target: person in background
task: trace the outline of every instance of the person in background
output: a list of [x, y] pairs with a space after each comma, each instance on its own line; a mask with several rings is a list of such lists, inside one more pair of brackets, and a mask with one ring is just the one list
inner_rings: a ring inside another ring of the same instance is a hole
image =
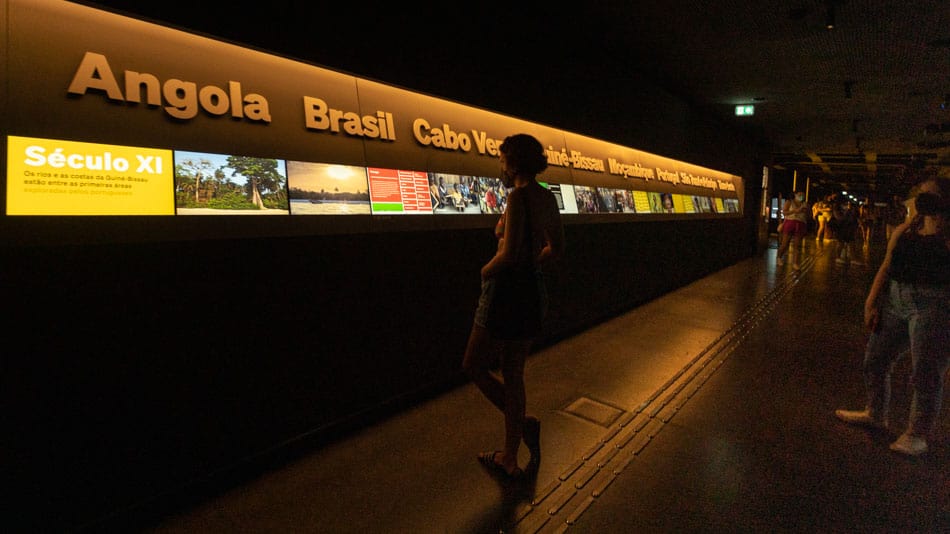
[[464, 204], [467, 207], [472, 201], [471, 192], [468, 183], [470, 179], [469, 177], [464, 177], [459, 186], [460, 193], [463, 198]]
[[943, 398], [944, 381], [950, 364], [950, 179], [936, 179], [923, 182], [915, 199], [909, 201], [909, 219], [895, 229], [889, 242], [884, 259], [874, 279], [865, 303], [864, 322], [871, 333], [866, 346], [863, 369], [867, 400], [863, 410], [836, 409], [835, 416], [848, 423], [878, 429], [885, 429], [889, 422], [889, 411], [891, 372], [897, 360], [909, 351], [911, 359], [913, 396], [906, 430], [889, 446], [892, 451], [914, 456], [928, 452], [928, 441], [936, 428]]
[[[463, 368], [487, 399], [503, 413], [505, 424], [505, 443], [503, 449], [478, 454], [478, 459], [484, 466], [506, 478], [518, 477], [523, 473], [518, 464], [518, 451], [523, 438], [530, 454], [528, 472], [536, 469], [540, 461], [540, 420], [536, 417], [526, 415], [526, 400], [524, 370], [533, 339], [538, 334], [546, 308], [546, 291], [540, 269], [542, 265], [559, 257], [564, 251], [564, 235], [556, 198], [535, 179], [548, 165], [543, 147], [537, 139], [527, 134], [517, 134], [506, 138], [499, 148], [504, 186], [512, 189], [508, 196], [506, 208], [495, 229], [498, 245], [496, 254], [481, 270], [482, 290], [464, 357]], [[501, 308], [506, 284], [502, 284], [502, 277], [526, 273], [516, 278], [525, 280], [518, 288], [532, 289], [531, 298]], [[500, 354], [502, 381], [491, 372], [492, 362]]]
[[462, 195], [461, 189], [459, 184], [453, 184], [453, 188], [449, 195], [449, 199], [452, 206], [456, 208], [456, 211], [460, 212], [464, 212], [467, 202], [466, 197]]
[[875, 209], [869, 198], [866, 197], [858, 206], [858, 210], [857, 214], [859, 233], [864, 248], [868, 248], [871, 238], [874, 225]]
[[836, 254], [836, 263], [841, 264], [850, 264], [853, 260], [853, 246], [859, 227], [859, 222], [852, 202], [844, 200], [834, 205], [833, 214], [835, 232], [838, 244]]
[[824, 239], [828, 239], [828, 223], [831, 219], [832, 205], [831, 203], [832, 195], [828, 195], [814, 204], [812, 208], [812, 216], [816, 219], [818, 224], [816, 234], [816, 240], [820, 242]]
[[444, 207], [444, 200], [441, 195], [438, 187], [435, 182], [430, 182], [429, 188], [432, 205], [433, 210], [438, 209]]
[[494, 186], [490, 186], [486, 189], [485, 196], [485, 202], [487, 210], [487, 213], [496, 213], [497, 211], [498, 201], [496, 192], [496, 188]]
[[470, 194], [470, 203], [474, 205], [480, 205], [481, 191], [481, 187], [478, 179], [474, 177], [470, 177], [471, 184], [469, 188]]
[[799, 256], [802, 252], [802, 241], [807, 231], [807, 206], [804, 201], [804, 196], [803, 192], [798, 192], [792, 197], [784, 202], [781, 214], [784, 216], [783, 225], [780, 237], [780, 245], [776, 257], [776, 265], [783, 265], [786, 251], [790, 258], [794, 269], [800, 269], [800, 261]]
[[907, 207], [905, 204], [905, 199], [899, 195], [892, 195], [891, 199], [886, 209], [884, 217], [886, 236], [887, 241], [889, 242], [893, 232], [897, 227], [905, 222], [908, 216]]
[[437, 190], [440, 203], [440, 207], [445, 207], [449, 200], [449, 193], [445, 183], [444, 177], [440, 175], [438, 178]]
[[661, 195], [663, 210], [663, 212], [668, 213], [674, 213], [675, 211], [673, 199], [673, 195], [670, 193], [662, 193]]

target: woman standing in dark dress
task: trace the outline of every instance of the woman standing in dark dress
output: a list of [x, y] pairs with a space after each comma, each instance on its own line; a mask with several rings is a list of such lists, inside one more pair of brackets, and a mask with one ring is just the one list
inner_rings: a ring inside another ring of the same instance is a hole
[[[526, 133], [507, 137], [499, 148], [504, 185], [513, 189], [507, 198], [506, 208], [495, 229], [498, 245], [496, 255], [481, 268], [482, 290], [463, 362], [463, 368], [489, 401], [504, 414], [505, 428], [504, 449], [479, 454], [478, 459], [488, 468], [506, 477], [514, 477], [523, 473], [518, 464], [518, 451], [523, 438], [532, 456], [528, 467], [536, 469], [540, 461], [540, 420], [525, 414], [526, 400], [524, 377], [525, 362], [534, 338], [538, 333], [546, 306], [546, 293], [539, 266], [560, 256], [565, 248], [559, 210], [554, 195], [537, 182], [536, 176], [548, 166], [542, 144]], [[534, 296], [533, 303], [512, 303], [503, 280], [509, 280], [516, 275], [523, 281], [520, 289], [531, 289], [528, 293]], [[500, 355], [502, 380], [492, 373], [491, 368], [496, 355]]]

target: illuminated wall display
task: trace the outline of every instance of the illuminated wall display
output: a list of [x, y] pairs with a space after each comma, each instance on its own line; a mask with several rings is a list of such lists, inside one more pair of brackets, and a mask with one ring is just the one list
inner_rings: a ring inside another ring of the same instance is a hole
[[475, 215], [501, 212], [507, 193], [499, 182], [498, 146], [507, 135], [524, 131], [536, 136], [547, 149], [549, 168], [541, 178], [557, 197], [563, 214], [740, 215], [743, 189], [740, 177], [421, 94], [83, 6], [54, 0], [2, 0], [8, 81], [3, 139], [6, 144], [6, 215], [235, 215], [240, 214], [317, 215]]
[[174, 204], [172, 196], [173, 164], [172, 151], [111, 145], [9, 136], [7, 140], [7, 215], [174, 215]]
[[576, 199], [575, 188], [569, 185], [555, 184], [541, 182], [542, 185], [550, 190], [554, 195], [561, 213], [578, 213], [578, 209]]
[[424, 214], [431, 213], [433, 205], [430, 195], [429, 184], [426, 173], [419, 171], [373, 168], [368, 169], [369, 180], [371, 208], [374, 213]]
[[440, 173], [429, 173], [429, 189], [433, 202], [433, 212], [439, 214], [465, 214], [498, 213], [500, 208], [504, 206], [505, 191], [500, 179], [494, 178], [466, 176]]
[[263, 215], [272, 214], [288, 215], [287, 179], [285, 174], [283, 161], [275, 159], [175, 151], [175, 190], [176, 210], [178, 214], [207, 215], [240, 214]]
[[[554, 310], [545, 339], [558, 339], [750, 254], [752, 219], [741, 215], [745, 188], [741, 177], [128, 17], [65, 0], [0, 0], [0, 231], [11, 312], [8, 358], [14, 380], [5, 412], [23, 429], [4, 451], [18, 451], [14, 482], [36, 489], [36, 472], [47, 489], [23, 497], [55, 512], [42, 514], [43, 531], [100, 523], [175, 496], [195, 480], [215, 481], [247, 462], [324, 431], [436, 385], [454, 384], [459, 366], [446, 358], [445, 340], [468, 332], [477, 269], [496, 244], [493, 229], [510, 198], [500, 179], [499, 145], [506, 136], [522, 132], [536, 136], [546, 150], [549, 166], [538, 180], [554, 194], [565, 223], [569, 251], [551, 283]], [[677, 126], [696, 122], [677, 116], [658, 128], [657, 142], [700, 136]], [[462, 47], [478, 46], [466, 35]]]
[[287, 167], [290, 207], [291, 214], [298, 215], [343, 214], [367, 214], [371, 213], [367, 173], [365, 168], [352, 166], [288, 161]]

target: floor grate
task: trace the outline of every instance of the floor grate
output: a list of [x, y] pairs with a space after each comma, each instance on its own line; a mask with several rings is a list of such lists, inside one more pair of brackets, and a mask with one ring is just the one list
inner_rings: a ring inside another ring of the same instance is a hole
[[574, 401], [564, 409], [565, 412], [607, 428], [617, 420], [626, 410], [621, 409], [604, 402], [585, 397], [580, 397]]

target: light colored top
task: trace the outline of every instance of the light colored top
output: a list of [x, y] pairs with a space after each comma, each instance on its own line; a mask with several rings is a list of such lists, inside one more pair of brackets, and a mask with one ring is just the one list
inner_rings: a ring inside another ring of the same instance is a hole
[[786, 201], [783, 207], [783, 213], [786, 220], [794, 220], [802, 222], [807, 222], [806, 207], [804, 202], [799, 202], [793, 198]]

